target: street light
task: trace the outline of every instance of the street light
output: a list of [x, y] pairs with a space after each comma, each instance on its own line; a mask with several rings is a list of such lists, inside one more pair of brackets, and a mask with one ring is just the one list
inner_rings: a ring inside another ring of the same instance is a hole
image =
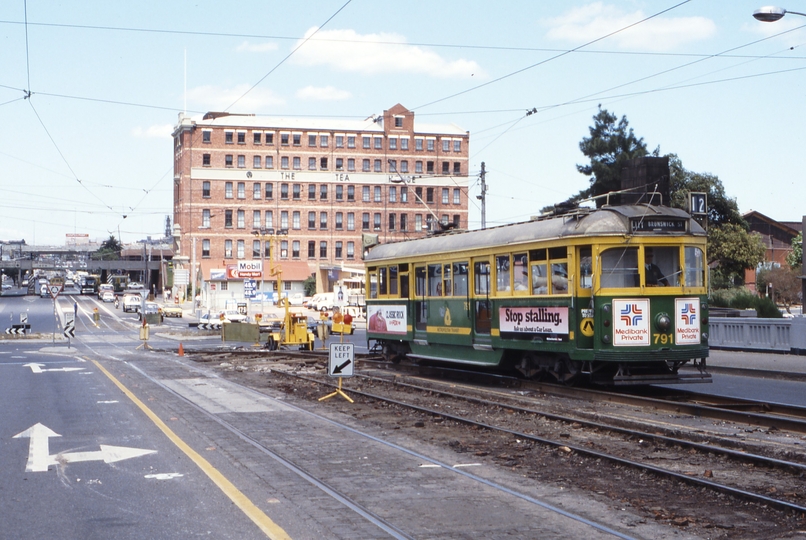
[[753, 17], [762, 22], [775, 22], [779, 20], [789, 13], [797, 15], [806, 16], [806, 14], [787, 10], [783, 8], [774, 6], [765, 6], [754, 11]]

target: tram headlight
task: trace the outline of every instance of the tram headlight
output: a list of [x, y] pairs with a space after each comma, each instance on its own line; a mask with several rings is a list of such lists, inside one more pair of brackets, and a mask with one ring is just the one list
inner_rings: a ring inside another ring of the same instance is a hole
[[659, 313], [655, 320], [655, 324], [658, 329], [659, 330], [664, 333], [668, 331], [671, 326], [671, 318], [665, 313]]
[[701, 335], [701, 340], [703, 343], [707, 343], [708, 341], [708, 337], [709, 337], [707, 332], [703, 332]]

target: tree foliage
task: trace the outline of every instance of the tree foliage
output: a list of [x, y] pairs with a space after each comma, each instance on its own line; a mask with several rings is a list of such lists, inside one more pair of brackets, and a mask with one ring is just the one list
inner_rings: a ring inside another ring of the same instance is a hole
[[737, 224], [747, 229], [747, 225], [740, 212], [736, 200], [727, 196], [723, 184], [717, 176], [707, 173], [698, 173], [685, 169], [679, 157], [675, 154], [669, 154], [671, 206], [688, 210], [689, 194], [693, 192], [707, 193], [708, 212], [707, 216], [709, 229], [726, 223]]
[[773, 301], [784, 306], [789, 313], [791, 304], [800, 303], [801, 283], [798, 273], [788, 266], [775, 266], [773, 267], [759, 271], [757, 275], [756, 285], [757, 291], [768, 291], [772, 297]]
[[787, 256], [786, 261], [790, 268], [794, 270], [802, 270], [803, 244], [803, 234], [801, 231], [791, 242], [792, 250]]
[[92, 258], [96, 260], [119, 260], [122, 247], [119, 241], [111, 234], [110, 237], [102, 243], [100, 248], [95, 252], [93, 253]]
[[[589, 128], [590, 136], [583, 138], [579, 145], [583, 154], [591, 160], [589, 164], [576, 166], [579, 172], [590, 177], [590, 187], [569, 200], [578, 200], [619, 190], [622, 169], [629, 160], [650, 155], [642, 138], [636, 137], [625, 116], [618, 120], [617, 116], [600, 107], [598, 113], [593, 118], [594, 124]], [[597, 208], [605, 203], [605, 199], [596, 199]], [[660, 150], [656, 149], [653, 155], [657, 155]]]
[[754, 268], [764, 260], [766, 249], [762, 241], [761, 236], [756, 233], [749, 233], [742, 225], [734, 223], [725, 223], [708, 229], [708, 237], [707, 256], [710, 265], [715, 265], [717, 270], [721, 275], [716, 277], [735, 283], [742, 280], [744, 270]]

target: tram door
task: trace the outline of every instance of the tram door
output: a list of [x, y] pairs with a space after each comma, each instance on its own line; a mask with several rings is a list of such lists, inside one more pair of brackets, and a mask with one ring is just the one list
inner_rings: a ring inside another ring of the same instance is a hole
[[415, 290], [414, 307], [415, 311], [414, 316], [415, 320], [414, 329], [414, 339], [427, 340], [428, 304], [426, 300], [427, 286], [427, 272], [425, 266], [416, 266], [414, 271], [415, 275]]
[[473, 294], [471, 298], [471, 314], [473, 330], [473, 344], [482, 348], [491, 347], [492, 305], [490, 298], [490, 284], [491, 266], [488, 258], [481, 259], [473, 259], [472, 263], [473, 273]]
[[594, 308], [592, 291], [593, 279], [592, 251], [590, 246], [581, 246], [576, 248], [575, 260], [576, 266], [575, 272], [578, 277], [575, 281], [576, 290], [572, 292], [577, 298], [577, 306], [576, 321], [578, 321], [577, 338], [577, 346], [582, 349], [589, 349], [594, 347], [594, 331], [595, 327], [594, 320]]

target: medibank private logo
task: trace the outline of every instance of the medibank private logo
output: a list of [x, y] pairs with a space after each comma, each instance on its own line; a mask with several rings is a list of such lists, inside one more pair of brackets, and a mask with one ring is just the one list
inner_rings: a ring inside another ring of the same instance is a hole
[[649, 322], [651, 318], [648, 299], [613, 299], [613, 310], [617, 315], [613, 321], [613, 346], [645, 346], [650, 344], [650, 335]]
[[237, 261], [237, 272], [262, 272], [262, 261], [248, 261]]

